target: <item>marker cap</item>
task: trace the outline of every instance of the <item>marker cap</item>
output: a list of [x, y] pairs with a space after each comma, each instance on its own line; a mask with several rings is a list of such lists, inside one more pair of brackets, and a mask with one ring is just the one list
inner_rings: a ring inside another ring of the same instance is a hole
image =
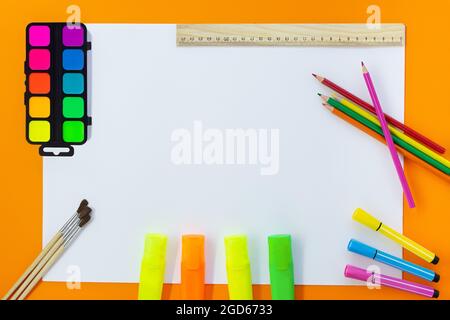
[[147, 234], [145, 238], [145, 245], [143, 259], [142, 259], [140, 276], [138, 298], [140, 300], [160, 300], [162, 295], [165, 270], [165, 264], [167, 241], [167, 236], [162, 234]]
[[158, 268], [165, 267], [165, 262], [167, 242], [167, 236], [162, 234], [147, 234], [145, 238], [145, 246], [144, 250], [143, 263], [145, 263], [147, 267], [154, 268]]
[[374, 259], [377, 253], [376, 249], [365, 244], [354, 239], [351, 239], [348, 244], [348, 245], [347, 249], [351, 252], [365, 256], [371, 259]]
[[352, 219], [366, 226], [375, 231], [377, 231], [382, 223], [377, 219], [365, 211], [360, 208], [357, 208], [353, 214]]
[[227, 272], [229, 296], [231, 300], [252, 300], [253, 296], [251, 274], [250, 262], [247, 245], [247, 237], [243, 235], [226, 236], [225, 239], [226, 265]]
[[269, 256], [270, 266], [277, 270], [284, 271], [288, 270], [292, 268], [293, 262], [292, 256], [291, 241], [291, 235], [272, 235], [268, 237], [269, 251]]
[[226, 261], [228, 267], [234, 269], [240, 269], [246, 267], [250, 264], [249, 255], [248, 257], [247, 238], [245, 235], [233, 235], [225, 237]]
[[182, 247], [181, 270], [181, 288], [182, 298], [185, 300], [203, 300], [205, 291], [205, 255], [204, 251], [205, 237], [202, 235], [182, 235]]
[[275, 300], [294, 300], [295, 298], [294, 275], [291, 242], [291, 236], [287, 234], [283, 234], [279, 235], [272, 235], [268, 237], [269, 253], [269, 263], [270, 279], [272, 299]]
[[365, 281], [372, 275], [365, 270], [351, 265], [346, 265], [345, 269], [344, 274], [346, 277], [358, 280]]
[[205, 260], [204, 253], [204, 247], [205, 237], [202, 235], [182, 235], [182, 263], [184, 267], [188, 270], [197, 270], [204, 267]]

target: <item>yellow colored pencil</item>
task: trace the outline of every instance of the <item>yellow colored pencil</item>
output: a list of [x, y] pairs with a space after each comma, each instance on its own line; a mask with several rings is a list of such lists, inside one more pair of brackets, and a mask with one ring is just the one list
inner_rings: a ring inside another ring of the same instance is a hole
[[[450, 161], [441, 156], [415, 140], [411, 138], [399, 130], [392, 126], [388, 125], [390, 132], [394, 135], [400, 139], [416, 148], [447, 167], [450, 168]], [[379, 120], [373, 115], [367, 111], [364, 110], [355, 104], [345, 99], [341, 99], [337, 98], [339, 102], [353, 111], [357, 113], [368, 120], [377, 125], [380, 126]]]

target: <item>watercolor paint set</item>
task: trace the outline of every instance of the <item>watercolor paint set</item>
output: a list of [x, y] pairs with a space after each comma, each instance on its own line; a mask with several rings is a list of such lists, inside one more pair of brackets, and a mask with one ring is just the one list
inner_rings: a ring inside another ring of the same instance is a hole
[[24, 100], [26, 108], [26, 137], [29, 143], [40, 145], [39, 152], [41, 156], [72, 156], [74, 152], [73, 145], [80, 145], [87, 142], [88, 128], [91, 124], [91, 119], [88, 114], [88, 63], [87, 54], [91, 47], [91, 43], [87, 41], [87, 30], [85, 25], [80, 23], [72, 25], [64, 23], [30, 23], [26, 29], [26, 59], [25, 63], [26, 89]]

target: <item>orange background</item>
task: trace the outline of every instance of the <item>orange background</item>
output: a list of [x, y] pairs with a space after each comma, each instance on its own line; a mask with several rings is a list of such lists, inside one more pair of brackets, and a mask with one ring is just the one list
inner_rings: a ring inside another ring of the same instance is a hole
[[[381, 7], [381, 18], [383, 23], [403, 23], [407, 24], [406, 69], [406, 123], [442, 144], [450, 148], [450, 108], [447, 98], [443, 103], [441, 93], [448, 93], [449, 82], [445, 79], [449, 73], [448, 55], [450, 47], [448, 16], [450, 1], [388, 0], [367, 1], [351, 0], [322, 0], [318, 1], [302, 0], [227, 0], [224, 4], [209, 0], [86, 1], [82, 0], [61, 1], [35, 0], [29, 1], [2, 0], [0, 5], [2, 16], [0, 20], [2, 35], [0, 56], [2, 63], [0, 75], [2, 122], [0, 127], [1, 145], [0, 187], [1, 211], [0, 234], [0, 296], [4, 294], [40, 251], [42, 235], [42, 160], [38, 154], [37, 147], [27, 144], [25, 137], [25, 108], [23, 104], [24, 81], [23, 64], [25, 57], [25, 27], [29, 22], [66, 21], [66, 7], [72, 4], [80, 5], [82, 22], [89, 23], [309, 23], [364, 23], [367, 18], [366, 8], [374, 3]], [[449, 245], [450, 209], [450, 185], [444, 181], [406, 159], [406, 170], [418, 207], [412, 211], [406, 207], [404, 214], [404, 233], [437, 253], [442, 261], [434, 268], [443, 278], [435, 287], [441, 291], [441, 298], [450, 299]], [[83, 283], [80, 290], [68, 290], [64, 283], [41, 283], [28, 298], [35, 299], [136, 299], [138, 284], [111, 284]], [[370, 290], [363, 287], [314, 286], [297, 286], [297, 297], [301, 299], [417, 299], [417, 296], [390, 289]], [[227, 299], [226, 285], [208, 285], [207, 298]], [[165, 285], [163, 298], [179, 298], [179, 285]], [[270, 298], [270, 288], [266, 286], [255, 286], [255, 299]], [[405, 251], [406, 259], [422, 264], [421, 260]]]

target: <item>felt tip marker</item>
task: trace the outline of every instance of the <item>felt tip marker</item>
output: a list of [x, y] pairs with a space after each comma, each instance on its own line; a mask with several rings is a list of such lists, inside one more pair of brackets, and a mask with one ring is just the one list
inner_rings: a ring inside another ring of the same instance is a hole
[[348, 251], [361, 255], [403, 271], [419, 277], [432, 282], [438, 282], [440, 278], [439, 274], [438, 274], [431, 270], [422, 267], [400, 258], [394, 256], [374, 248], [354, 239], [351, 239], [348, 244]]
[[162, 295], [165, 270], [167, 241], [167, 236], [162, 234], [147, 234], [145, 240], [144, 254], [141, 265], [140, 280], [138, 298], [140, 300], [160, 300]]
[[282, 235], [272, 235], [268, 237], [269, 253], [269, 260], [270, 280], [272, 300], [295, 300], [294, 274], [293, 259], [292, 255], [291, 240], [291, 235], [280, 234]]
[[234, 235], [225, 237], [226, 264], [228, 283], [229, 300], [253, 300], [251, 273], [250, 261], [248, 253], [247, 242], [247, 237], [243, 235]]
[[182, 235], [182, 247], [181, 270], [181, 284], [180, 284], [183, 300], [203, 300], [205, 292], [205, 253], [204, 255], [205, 237], [202, 235]]
[[389, 276], [366, 271], [366, 270], [350, 265], [346, 265], [344, 273], [345, 277], [366, 282], [370, 281], [371, 283], [389, 287], [401, 290], [431, 298], [439, 298], [439, 291], [431, 287]]
[[426, 261], [433, 264], [437, 264], [439, 260], [438, 256], [434, 253], [427, 249], [410, 239], [394, 230], [377, 219], [362, 209], [359, 208], [355, 210], [352, 218], [356, 221], [375, 231], [379, 232], [388, 238], [399, 244], [404, 248], [409, 251]]

